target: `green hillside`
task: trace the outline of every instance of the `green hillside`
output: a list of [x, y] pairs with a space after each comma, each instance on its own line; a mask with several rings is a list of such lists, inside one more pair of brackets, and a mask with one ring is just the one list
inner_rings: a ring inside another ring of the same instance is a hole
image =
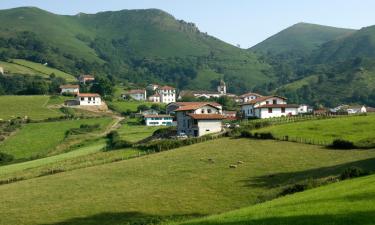
[[332, 225], [371, 225], [375, 224], [374, 218], [375, 210], [374, 196], [375, 192], [375, 175], [365, 177], [333, 184], [319, 188], [285, 197], [254, 206], [223, 214], [189, 222], [179, 223], [186, 225], [217, 225], [221, 224], [240, 225], [256, 225], [260, 224], [265, 225], [294, 225], [298, 224], [315, 225], [329, 224]]
[[354, 30], [332, 27], [313, 24], [305, 23], [299, 23], [285, 29], [269, 38], [253, 47], [250, 50], [263, 53], [268, 53], [276, 55], [283, 53], [304, 54], [309, 53], [318, 48], [323, 44], [329, 41], [331, 41], [350, 34], [354, 32]]
[[[260, 62], [254, 54], [228, 44], [202, 32], [192, 23], [176, 19], [168, 13], [156, 9], [136, 10], [126, 10], [93, 14], [80, 14], [73, 16], [65, 16], [53, 14], [36, 8], [16, 8], [0, 11], [0, 20], [4, 23], [0, 30], [0, 58], [20, 58], [42, 63], [47, 63], [52, 67], [71, 74], [88, 73], [115, 77], [137, 83], [158, 82], [172, 84], [182, 88], [189, 85], [193, 88], [202, 88], [193, 81], [202, 79], [199, 75], [203, 71], [211, 70], [223, 75], [232, 84], [229, 91], [240, 92], [273, 79], [272, 74], [266, 72], [270, 67], [265, 63]], [[217, 82], [217, 76], [213, 76], [209, 81]], [[204, 87], [210, 89], [212, 85]]]
[[[36, 178], [0, 186], [0, 199], [5, 199], [0, 206], [0, 224], [75, 224], [157, 224], [162, 220], [186, 218], [214, 214], [249, 206], [276, 197], [285, 186], [311, 178], [323, 178], [341, 173], [345, 168], [354, 165], [371, 170], [375, 169], [374, 159], [375, 155], [374, 150], [356, 151], [346, 151], [328, 150], [317, 146], [283, 142], [222, 138], [169, 151], [128, 160]], [[228, 168], [232, 164], [236, 164], [238, 168]]]

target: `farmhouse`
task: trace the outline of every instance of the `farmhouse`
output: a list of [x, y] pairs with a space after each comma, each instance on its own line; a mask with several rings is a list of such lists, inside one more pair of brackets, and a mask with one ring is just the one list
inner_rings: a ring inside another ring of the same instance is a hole
[[79, 103], [79, 105], [86, 106], [99, 106], [103, 103], [102, 102], [100, 95], [95, 93], [78, 93], [76, 99]]
[[169, 126], [173, 125], [173, 116], [167, 115], [155, 115], [149, 114], [151, 115], [145, 115], [144, 118], [146, 126]]
[[148, 97], [148, 101], [151, 102], [160, 103], [161, 101], [161, 96], [159, 94], [155, 94], [153, 95], [152, 95]]
[[286, 116], [298, 115], [298, 105], [291, 104], [287, 104], [286, 98], [277, 96], [263, 96], [265, 97], [260, 97], [248, 102], [241, 105], [241, 109], [244, 117], [247, 118], [268, 118]]
[[[168, 104], [166, 107], [166, 113], [168, 114], [172, 114], [176, 113], [174, 111], [184, 106], [194, 105], [198, 104], [202, 104], [204, 103], [194, 102], [175, 102]], [[222, 106], [219, 104], [215, 102], [204, 102], [205, 104], [209, 104], [214, 106], [220, 109], [220, 113], [222, 110]]]
[[236, 120], [237, 118], [237, 112], [235, 111], [223, 111], [223, 116], [228, 120]]
[[135, 90], [131, 90], [122, 94], [122, 98], [126, 99], [127, 97], [128, 96], [135, 100], [140, 101], [146, 101], [147, 98], [147, 94], [145, 89], [137, 89]]
[[227, 93], [227, 88], [225, 83], [222, 79], [217, 87], [217, 92], [211, 91], [196, 91], [184, 90], [179, 93], [178, 99], [181, 99], [185, 97], [206, 98], [204, 99], [217, 98], [218, 98], [222, 96], [227, 96], [233, 98], [237, 98], [237, 96], [233, 94]]
[[64, 94], [68, 94], [75, 95], [79, 93], [79, 85], [61, 85], [60, 88], [61, 92], [59, 93]]
[[156, 93], [160, 95], [160, 102], [163, 103], [168, 104], [172, 102], [176, 102], [176, 89], [172, 87], [168, 86], [162, 86], [164, 87], [159, 87], [156, 91], [158, 92]]
[[313, 108], [311, 106], [304, 104], [300, 105], [299, 104], [298, 110], [298, 114], [302, 114], [311, 113], [313, 112]]
[[331, 112], [336, 113], [340, 113], [354, 114], [365, 113], [367, 112], [367, 108], [364, 106], [354, 106], [344, 105], [340, 105], [330, 110]]
[[83, 75], [79, 76], [78, 80], [80, 83], [85, 84], [89, 82], [93, 82], [95, 80], [94, 76], [90, 75]]
[[250, 93], [246, 93], [238, 97], [238, 101], [236, 102], [245, 103], [246, 103], [260, 97], [264, 97], [261, 95], [256, 93], [248, 92]]
[[222, 114], [221, 107], [216, 106], [212, 104], [205, 102], [197, 102], [193, 103], [190, 103], [180, 107], [174, 111], [176, 113], [177, 125], [177, 133], [180, 135], [184, 134], [196, 137], [208, 134], [215, 133], [222, 131], [222, 120], [226, 118]]

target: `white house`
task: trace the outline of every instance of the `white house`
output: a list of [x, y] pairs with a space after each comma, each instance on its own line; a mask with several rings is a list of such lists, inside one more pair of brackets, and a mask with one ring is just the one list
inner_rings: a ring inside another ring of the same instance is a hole
[[95, 93], [78, 93], [76, 99], [79, 103], [79, 105], [88, 106], [99, 106], [103, 103], [102, 102], [100, 95]]
[[127, 97], [125, 96], [129, 96], [133, 99], [139, 101], [146, 101], [147, 97], [147, 94], [145, 89], [138, 89], [134, 90], [131, 90], [122, 94], [121, 96], [123, 96], [121, 97], [125, 99]]
[[367, 108], [364, 106], [353, 106], [345, 105], [341, 105], [334, 108], [330, 110], [330, 111], [334, 113], [345, 112], [349, 114], [356, 114], [365, 113], [367, 112]]
[[59, 93], [64, 94], [70, 94], [75, 95], [79, 93], [79, 85], [61, 85], [60, 88], [61, 92]]
[[89, 82], [93, 82], [95, 80], [94, 76], [90, 75], [83, 75], [79, 76], [78, 80], [80, 83], [85, 84]]
[[179, 109], [179, 108], [187, 106], [196, 105], [209, 104], [219, 108], [221, 114], [222, 112], [222, 107], [219, 103], [213, 102], [174, 102], [169, 104], [166, 107], [166, 112], [167, 114], [171, 114], [175, 113], [175, 110]]
[[248, 102], [257, 99], [255, 98], [264, 97], [261, 95], [256, 93], [248, 92], [250, 93], [246, 93], [240, 96], [239, 96], [238, 100], [239, 98], [239, 102], [243, 103], [247, 103]]
[[151, 115], [146, 115], [144, 116], [145, 124], [148, 126], [169, 126], [173, 125], [173, 116], [167, 115], [155, 115], [149, 114]]
[[217, 92], [204, 90], [205, 91], [195, 91], [185, 90], [180, 92], [178, 98], [178, 99], [182, 99], [184, 97], [206, 98], [207, 99], [214, 98], [218, 98], [222, 96], [227, 96], [231, 98], [237, 98], [237, 96], [233, 94], [227, 93], [227, 87], [224, 81], [222, 79], [217, 87]]
[[146, 88], [147, 90], [152, 91], [156, 91], [159, 87], [159, 85], [157, 84], [149, 84]]
[[159, 94], [156, 94], [149, 96], [148, 99], [149, 102], [160, 103], [161, 102], [161, 98]]
[[175, 110], [177, 122], [177, 132], [179, 135], [184, 134], [195, 137], [202, 136], [207, 134], [216, 133], [222, 131], [222, 120], [226, 118], [222, 114], [221, 108], [206, 102], [197, 102], [184, 105]]
[[164, 87], [159, 87], [157, 90], [157, 92], [160, 96], [160, 102], [163, 103], [168, 104], [172, 102], [176, 102], [176, 89], [172, 87], [168, 86], [162, 86]]
[[300, 105], [299, 104], [298, 110], [298, 114], [302, 114], [311, 113], [313, 112], [313, 108], [308, 105], [304, 104]]
[[247, 118], [268, 118], [286, 116], [298, 115], [298, 105], [291, 104], [287, 104], [286, 98], [277, 96], [263, 96], [265, 97], [260, 97], [248, 102], [241, 105], [241, 109], [244, 117]]

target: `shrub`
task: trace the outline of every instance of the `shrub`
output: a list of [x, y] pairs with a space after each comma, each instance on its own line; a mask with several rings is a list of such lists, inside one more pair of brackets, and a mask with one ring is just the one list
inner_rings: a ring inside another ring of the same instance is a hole
[[12, 161], [14, 158], [13, 156], [5, 153], [0, 152], [0, 163], [3, 163]]
[[87, 124], [81, 124], [79, 128], [74, 128], [70, 129], [66, 132], [66, 136], [72, 135], [76, 135], [88, 133], [95, 131], [95, 130], [100, 128], [100, 124], [95, 124], [91, 125]]
[[106, 151], [118, 149], [130, 147], [132, 147], [133, 144], [130, 142], [123, 140], [121, 140], [120, 136], [117, 131], [112, 131], [108, 134], [107, 135], [107, 148], [105, 149]]
[[331, 148], [340, 149], [353, 149], [355, 148], [355, 144], [354, 146], [353, 142], [340, 139], [335, 139], [329, 147]]
[[253, 136], [254, 135], [250, 132], [252, 131], [244, 130], [242, 132], [241, 130], [240, 136], [246, 138], [252, 138]]
[[353, 178], [368, 175], [369, 173], [365, 171], [361, 168], [353, 166], [351, 167], [346, 169], [341, 173], [340, 178], [342, 180], [350, 179]]
[[293, 194], [295, 193], [304, 191], [308, 189], [308, 185], [306, 184], [295, 184], [291, 186], [284, 189], [280, 194], [281, 196], [290, 195], [288, 194]]

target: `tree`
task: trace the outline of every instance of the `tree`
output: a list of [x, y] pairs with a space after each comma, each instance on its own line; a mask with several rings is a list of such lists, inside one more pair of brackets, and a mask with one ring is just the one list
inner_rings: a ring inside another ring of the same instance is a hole
[[137, 108], [138, 113], [139, 112], [147, 110], [151, 109], [150, 108], [149, 106], [142, 104], [143, 105], [139, 105]]
[[109, 79], [105, 77], [97, 77], [95, 82], [94, 83], [91, 88], [91, 92], [100, 94], [100, 95], [104, 96], [108, 95], [112, 95], [113, 93], [113, 86]]

